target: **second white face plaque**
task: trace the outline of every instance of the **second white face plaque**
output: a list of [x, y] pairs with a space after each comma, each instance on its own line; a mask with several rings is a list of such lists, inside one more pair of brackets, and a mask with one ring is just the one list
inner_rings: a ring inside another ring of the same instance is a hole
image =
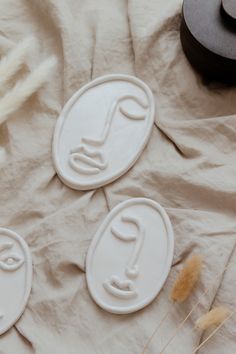
[[149, 199], [141, 198], [135, 198], [124, 202], [116, 206], [108, 215], [96, 233], [90, 245], [86, 261], [86, 276], [89, 290], [92, 297], [97, 304], [105, 310], [118, 314], [127, 314], [141, 309], [153, 301], [163, 286], [172, 265], [174, 243], [172, 227], [168, 216], [163, 208], [157, 203]]
[[148, 140], [153, 126], [155, 109], [153, 96], [151, 91], [145, 83], [134, 77], [126, 75], [108, 75], [99, 78], [86, 85], [74, 94], [65, 106], [57, 122], [53, 142], [53, 157], [56, 170], [62, 181], [70, 187], [79, 190], [87, 190], [100, 187], [113, 181], [125, 173], [138, 159]]

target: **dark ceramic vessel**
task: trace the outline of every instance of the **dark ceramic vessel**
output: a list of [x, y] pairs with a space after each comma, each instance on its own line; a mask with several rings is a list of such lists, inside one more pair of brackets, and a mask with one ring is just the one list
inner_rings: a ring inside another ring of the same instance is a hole
[[236, 84], [236, 0], [184, 0], [183, 7], [183, 16], [181, 26], [181, 40], [184, 52], [194, 68], [204, 75], [207, 79], [232, 83]]

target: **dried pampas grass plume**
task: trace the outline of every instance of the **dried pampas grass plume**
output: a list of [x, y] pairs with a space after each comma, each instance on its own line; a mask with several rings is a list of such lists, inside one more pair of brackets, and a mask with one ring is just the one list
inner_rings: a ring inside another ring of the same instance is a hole
[[[201, 272], [202, 264], [202, 257], [199, 255], [193, 255], [186, 263], [184, 267], [180, 272], [177, 278], [171, 291], [171, 298], [174, 302], [182, 303], [187, 300], [187, 298], [191, 295], [192, 291], [198, 280]], [[146, 343], [142, 352], [144, 354], [147, 350], [149, 345], [159, 329], [165, 320], [173, 310], [174, 306], [172, 305], [170, 309], [164, 316]], [[174, 338], [185, 322], [182, 322], [176, 330], [168, 342], [162, 350], [163, 352]]]
[[[187, 300], [191, 294], [200, 276], [202, 267], [202, 257], [199, 255], [194, 255], [189, 259], [187, 260], [185, 265], [178, 275], [171, 292], [171, 298], [174, 302], [181, 303]], [[162, 354], [168, 346], [174, 339], [187, 320], [191, 314], [191, 311], [186, 318], [180, 323], [176, 329], [173, 334], [164, 346], [160, 352]]]
[[57, 63], [56, 57], [51, 57], [46, 59], [23, 80], [17, 83], [0, 101], [0, 125], [6, 120], [8, 116], [15, 111], [34, 93], [46, 82], [49, 80], [51, 74]]
[[199, 255], [194, 255], [188, 260], [187, 261], [185, 266], [180, 272], [174, 285], [172, 289], [171, 295], [171, 299], [179, 303], [182, 303], [187, 300], [195, 286], [199, 278], [202, 266], [202, 257]]
[[[234, 311], [230, 313], [228, 309], [224, 308], [220, 308], [225, 310], [219, 311], [219, 312], [216, 317], [215, 326], [216, 324], [216, 323], [220, 318], [221, 316], [221, 322], [218, 322], [218, 326], [215, 329], [200, 345], [196, 347], [192, 353], [193, 354], [197, 353], [213, 336], [217, 333], [220, 329], [235, 313], [235, 311]], [[224, 315], [226, 312], [227, 309], [228, 314], [225, 318]], [[209, 323], [212, 322], [210, 319]], [[205, 315], [206, 317], [209, 313]], [[209, 316], [212, 317], [212, 316], [213, 315]], [[218, 314], [221, 313], [220, 315]], [[211, 326], [210, 324], [209, 327]], [[206, 321], [206, 318], [205, 319]]]
[[2, 86], [20, 69], [25, 62], [25, 60], [30, 51], [32, 51], [35, 46], [36, 42], [34, 38], [35, 37], [27, 37], [22, 41], [17, 44], [13, 49], [9, 51], [9, 53], [1, 59], [0, 64], [0, 87], [2, 90]]
[[229, 316], [230, 312], [226, 307], [221, 306], [213, 308], [211, 311], [210, 311], [199, 318], [196, 322], [196, 327], [202, 330], [205, 330], [213, 326], [218, 326]]
[[[212, 281], [209, 287], [206, 288], [200, 298], [191, 309], [184, 319], [181, 321], [172, 337], [168, 342], [168, 344], [172, 341], [184, 325], [192, 314], [196, 309], [202, 301], [204, 296], [215, 286], [216, 281], [220, 278], [222, 278], [225, 272], [229, 265], [230, 264], [227, 264], [221, 273], [217, 274], [217, 276]], [[222, 323], [219, 327], [218, 330], [224, 324]], [[206, 340], [210, 339], [213, 334], [212, 335]], [[197, 348], [200, 349], [200, 346]], [[194, 349], [196, 350], [194, 353], [198, 350]], [[201, 347], [203, 344], [202, 342]], [[165, 349], [167, 346], [166, 344]]]
[[[0, 125], [6, 121], [9, 115], [15, 111], [34, 93], [46, 82], [50, 79], [50, 75], [55, 67], [57, 62], [56, 58], [52, 57], [43, 61], [38, 67], [22, 80], [15, 84], [15, 86], [8, 91], [0, 100]], [[27, 55], [35, 48], [36, 40], [32, 37], [28, 37], [18, 44], [5, 56], [0, 60], [0, 90], [3, 91], [4, 86], [21, 67], [25, 63]], [[4, 147], [0, 147], [0, 169], [6, 160], [6, 151]]]

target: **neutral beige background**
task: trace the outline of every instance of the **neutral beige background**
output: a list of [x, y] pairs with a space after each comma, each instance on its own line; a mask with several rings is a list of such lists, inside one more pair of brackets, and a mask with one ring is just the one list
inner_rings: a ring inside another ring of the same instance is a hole
[[[15, 230], [25, 238], [32, 251], [34, 266], [34, 276], [32, 292], [26, 311], [14, 328], [0, 338], [0, 354], [88, 354], [140, 354], [145, 342], [155, 326], [169, 307], [168, 293], [175, 275], [184, 260], [195, 251], [204, 255], [204, 271], [200, 285], [188, 303], [176, 310], [150, 346], [149, 353], [156, 354], [169, 337], [179, 320], [185, 316], [191, 306], [202, 294], [205, 287], [211, 286], [209, 293], [170, 347], [166, 354], [190, 354], [195, 345], [206, 335], [192, 330], [193, 322], [200, 314], [217, 304], [235, 306], [236, 284], [236, 275], [234, 270], [236, 234], [236, 114], [236, 89], [206, 84], [195, 74], [184, 57], [179, 40], [181, 0], [0, 0], [0, 55], [4, 54], [16, 43], [30, 34], [36, 35], [38, 46], [27, 64], [32, 68], [50, 54], [55, 54], [59, 60], [59, 67], [52, 80], [27, 102], [1, 129], [1, 144], [5, 146], [8, 156], [7, 163], [0, 169], [0, 225]], [[51, 143], [55, 124], [61, 109], [69, 97], [84, 84], [98, 76], [109, 73], [126, 73], [138, 76], [151, 86], [155, 97], [157, 110], [152, 135], [149, 143], [138, 162], [126, 175], [107, 187], [87, 192], [76, 192], [63, 185], [55, 174], [51, 157]], [[118, 316], [106, 313], [95, 305], [89, 296], [85, 281], [84, 262], [88, 247], [95, 231], [110, 209], [121, 201], [138, 196], [152, 197], [166, 208], [174, 227], [176, 244], [173, 268], [165, 288], [154, 302], [144, 310], [132, 315]], [[234, 316], [200, 354], [235, 354], [236, 320]], [[224, 277], [219, 276], [226, 264], [230, 264]]]

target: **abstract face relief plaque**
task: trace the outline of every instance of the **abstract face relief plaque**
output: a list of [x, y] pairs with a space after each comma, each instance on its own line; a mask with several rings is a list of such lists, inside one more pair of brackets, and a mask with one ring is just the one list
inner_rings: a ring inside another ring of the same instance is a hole
[[141, 309], [150, 303], [156, 297], [163, 286], [169, 273], [173, 257], [174, 241], [172, 227], [168, 216], [163, 208], [157, 202], [144, 198], [135, 198], [124, 202], [115, 207], [108, 215], [98, 230], [90, 245], [86, 260], [86, 274], [89, 291], [92, 297], [97, 304], [105, 310], [118, 314], [127, 314]]
[[23, 313], [30, 293], [32, 280], [32, 264], [31, 257], [28, 246], [20, 236], [14, 232], [0, 227], [0, 307], [0, 335], [4, 333], [13, 326]]
[[154, 120], [154, 99], [151, 91], [145, 83], [134, 77], [126, 75], [108, 75], [99, 78], [84, 86], [72, 96], [63, 109], [56, 125], [53, 142], [53, 157], [56, 170], [61, 180], [71, 188], [79, 190], [87, 190], [100, 187], [113, 181], [125, 173], [137, 161], [149, 138]]

